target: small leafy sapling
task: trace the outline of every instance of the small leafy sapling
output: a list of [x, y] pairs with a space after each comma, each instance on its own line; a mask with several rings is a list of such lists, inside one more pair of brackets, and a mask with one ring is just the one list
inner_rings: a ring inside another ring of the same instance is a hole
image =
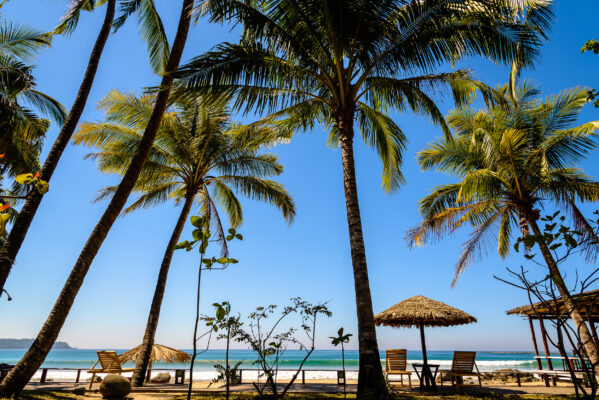
[[201, 278], [203, 270], [225, 270], [229, 265], [239, 263], [236, 259], [228, 257], [208, 257], [206, 254], [209, 244], [217, 242], [226, 248], [226, 242], [234, 240], [243, 240], [242, 235], [237, 233], [235, 229], [232, 228], [228, 230], [229, 234], [224, 238], [225, 243], [220, 236], [211, 240], [210, 223], [210, 219], [206, 216], [191, 216], [190, 221], [194, 228], [191, 241], [187, 240], [179, 243], [175, 249], [184, 249], [188, 252], [196, 248], [200, 256], [200, 260], [198, 270], [198, 276], [196, 298], [196, 307], [193, 340], [193, 351], [190, 366], [190, 379], [188, 389], [187, 399], [191, 400], [191, 395], [193, 380], [193, 369], [197, 355], [198, 329], [200, 318], [200, 298]]
[[344, 344], [349, 342], [352, 334], [344, 334], [344, 327], [340, 327], [337, 333], [337, 336], [329, 337], [331, 339], [331, 344], [336, 347], [341, 344], [342, 356], [342, 360], [343, 380], [344, 394], [344, 398], [346, 398], [346, 375], [344, 359]]
[[229, 360], [230, 343], [234, 340], [238, 340], [242, 333], [241, 328], [243, 324], [240, 315], [235, 316], [231, 314], [231, 306], [227, 301], [220, 303], [214, 303], [215, 313], [214, 317], [203, 316], [202, 319], [207, 323], [205, 324], [215, 332], [218, 333], [217, 340], [225, 340], [226, 344], [225, 355], [225, 365], [219, 364], [213, 365], [219, 374], [212, 382], [213, 384], [224, 380], [226, 387], [226, 400], [230, 399], [230, 385], [239, 383], [238, 369], [242, 362], [241, 360], [236, 362], [231, 366]]
[[[317, 321], [320, 316], [331, 317], [332, 313], [328, 309], [325, 302], [313, 305], [298, 298], [291, 298], [292, 304], [283, 308], [280, 314], [276, 317], [277, 305], [271, 305], [264, 307], [259, 307], [249, 315], [249, 329], [242, 332], [238, 340], [246, 343], [257, 355], [257, 360], [253, 363], [259, 366], [261, 371], [260, 375], [265, 377], [264, 384], [254, 382], [253, 385], [260, 395], [263, 395], [267, 387], [275, 398], [284, 397], [297, 378], [305, 363], [313, 352], [315, 347]], [[289, 382], [285, 385], [279, 394], [277, 386], [277, 377], [280, 363], [289, 345], [298, 345], [300, 350], [304, 351], [305, 355]], [[301, 321], [300, 328], [291, 327], [286, 330], [279, 330], [279, 325], [292, 314], [298, 315]], [[303, 331], [308, 342], [303, 343], [295, 334]], [[269, 325], [269, 320], [274, 321]]]

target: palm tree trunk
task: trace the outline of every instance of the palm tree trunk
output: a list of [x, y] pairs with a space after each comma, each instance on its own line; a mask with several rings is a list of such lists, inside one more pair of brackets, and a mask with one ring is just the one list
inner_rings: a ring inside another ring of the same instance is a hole
[[72, 306], [76, 296], [93, 261], [114, 222], [121, 212], [132, 190], [150, 151], [166, 108], [173, 81], [172, 72], [178, 68], [189, 30], [193, 0], [183, 0], [183, 6], [175, 38], [167, 65], [166, 71], [156, 98], [155, 106], [137, 150], [124, 176], [108, 206], [86, 243], [67, 280], [49, 316], [32, 345], [24, 356], [11, 371], [0, 384], [0, 398], [13, 396], [21, 392], [24, 387], [41, 365], [57, 338]]
[[[67, 145], [71, 139], [84, 109], [95, 78], [101, 57], [111, 29], [115, 11], [116, 0], [108, 0], [104, 21], [93, 48], [84, 77], [72, 107], [63, 126], [46, 159], [40, 173], [40, 178], [49, 182]], [[0, 252], [0, 293], [1, 293], [14, 262], [43, 197], [38, 191], [34, 189], [23, 206]]]
[[135, 387], [143, 386], [149, 363], [158, 323], [163, 298], [172, 257], [190, 212], [194, 199], [193, 194], [188, 194], [185, 198], [184, 204], [166, 249], [161, 265], [158, 277], [142, 344], [141, 361], [137, 363], [132, 379], [132, 385]]
[[353, 148], [353, 118], [340, 118], [337, 124], [339, 132], [342, 155], [342, 159], [344, 178], [344, 185], [352, 262], [353, 267], [357, 309], [359, 352], [359, 375], [357, 393], [357, 399], [382, 399], [386, 397], [387, 391], [382, 371], [376, 335], [366, 259], [360, 212], [358, 199]]
[[[538, 242], [542, 254], [550, 273], [551, 280], [555, 283], [573, 322], [576, 327], [585, 351], [597, 371], [599, 371], [599, 353], [596, 345], [593, 340], [588, 327], [582, 315], [570, 293], [564, 281], [558, 266], [551, 253], [550, 248], [542, 241]], [[527, 213], [529, 224], [534, 234], [540, 237], [542, 234], [538, 226], [536, 219], [531, 212]]]

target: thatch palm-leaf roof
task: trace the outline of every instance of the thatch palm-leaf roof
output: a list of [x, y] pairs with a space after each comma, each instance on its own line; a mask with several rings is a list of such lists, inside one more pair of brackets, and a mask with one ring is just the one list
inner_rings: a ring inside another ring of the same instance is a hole
[[[190, 361], [190, 354], [167, 346], [156, 344], [152, 348], [152, 352], [150, 358], [151, 362], [176, 363], [184, 363]], [[130, 362], [137, 363], [141, 361], [142, 344], [120, 355], [119, 359], [121, 363]]]
[[375, 316], [375, 322], [377, 326], [383, 325], [394, 327], [407, 327], [424, 325], [425, 326], [452, 326], [476, 322], [476, 318], [460, 310], [439, 301], [433, 300], [424, 296], [417, 295], [400, 302]]
[[[534, 303], [514, 308], [505, 312], [509, 315], [513, 315], [528, 316], [532, 318], [537, 318], [540, 316], [549, 319], [556, 318], [556, 316], [569, 317], [569, 313], [567, 308], [564, 304], [564, 300], [560, 297], [555, 300]], [[599, 319], [599, 289], [596, 289], [577, 294], [571, 296], [582, 314], [592, 317], [594, 319]]]

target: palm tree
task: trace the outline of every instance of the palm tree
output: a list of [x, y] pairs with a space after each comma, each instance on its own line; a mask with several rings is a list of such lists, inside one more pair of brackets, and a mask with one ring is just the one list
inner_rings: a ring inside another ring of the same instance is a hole
[[[62, 106], [54, 99], [36, 90], [36, 84], [33, 74], [33, 67], [25, 64], [42, 49], [50, 45], [50, 35], [25, 26], [19, 25], [3, 19], [0, 23], [0, 114], [3, 118], [0, 122], [0, 154], [3, 154], [0, 164], [0, 175], [10, 177], [39, 169], [39, 156], [45, 134], [49, 126], [49, 121], [41, 118], [38, 114], [52, 118], [56, 123], [60, 124], [64, 123], [65, 112]], [[5, 3], [1, 2], [0, 12]]]
[[188, 87], [213, 96], [237, 96], [236, 107], [267, 114], [265, 120], [276, 120], [280, 130], [289, 132], [310, 130], [319, 124], [329, 131], [329, 144], [341, 148], [344, 186], [356, 298], [360, 360], [358, 398], [383, 398], [386, 394], [376, 337], [356, 181], [353, 148], [355, 126], [366, 143], [375, 149], [383, 164], [382, 185], [387, 192], [397, 189], [403, 181], [400, 167], [407, 139], [402, 130], [388, 115], [394, 111], [413, 111], [428, 117], [448, 132], [445, 122], [430, 94], [449, 87], [457, 104], [470, 100], [477, 85], [464, 70], [436, 74], [437, 68], [466, 56], [481, 55], [502, 62], [511, 61], [519, 48], [523, 61], [533, 59], [539, 32], [512, 22], [514, 10], [504, 1], [456, 0], [412, 0], [260, 0], [249, 2], [234, 0], [210, 0], [203, 5], [214, 21], [234, 20], [244, 26], [241, 43], [223, 43], [181, 68], [178, 75]]
[[[115, 11], [117, 0], [76, 0], [53, 33], [58, 34], [71, 34], [78, 25], [80, 15], [84, 11], [92, 11], [106, 3], [106, 14], [90, 56], [85, 74], [78, 91], [77, 96], [65, 121], [41, 169], [41, 177], [44, 181], [49, 182], [67, 145], [71, 139], [87, 102], [106, 42], [112, 28], [118, 29], [132, 13], [137, 12], [143, 39], [146, 41], [150, 57], [150, 62], [155, 72], [161, 73], [168, 56], [168, 42], [159, 17], [155, 9], [153, 0], [139, 0], [133, 1], [121, 0], [121, 15], [115, 20]], [[42, 199], [43, 194], [36, 191], [32, 191], [22, 208], [0, 252], [0, 293], [2, 291], [16, 257], [24, 240]]]
[[[537, 90], [525, 82], [518, 87], [514, 97], [507, 85], [500, 88], [505, 97], [506, 106], [477, 111], [470, 108], [460, 108], [453, 111], [448, 118], [448, 123], [455, 131], [455, 137], [435, 141], [419, 153], [419, 162], [424, 170], [436, 169], [457, 176], [462, 181], [440, 186], [419, 202], [423, 223], [409, 232], [408, 239], [411, 244], [419, 245], [444, 236], [464, 225], [469, 225], [474, 229], [458, 260], [453, 285], [464, 270], [486, 247], [493, 236], [497, 236], [497, 251], [504, 258], [509, 252], [514, 236], [531, 232], [539, 238], [541, 234], [538, 224], [540, 205], [547, 203], [569, 210], [579, 231], [594, 234], [575, 203], [599, 200], [599, 182], [593, 180], [575, 165], [598, 145], [599, 120], [575, 126], [577, 116], [587, 101], [587, 92], [579, 88], [564, 91], [551, 98], [539, 99]], [[598, 365], [599, 355], [583, 318], [572, 299], [555, 260], [546, 244], [540, 241], [539, 246], [552, 279], [570, 311], [570, 315], [579, 331], [587, 353], [594, 365]]]
[[[263, 129], [255, 130], [239, 127], [230, 122], [230, 112], [224, 104], [213, 103], [207, 104], [200, 97], [178, 101], [164, 117], [149, 157], [133, 190], [139, 194], [136, 200], [126, 209], [125, 214], [140, 208], [156, 206], [172, 199], [183, 204], [180, 214], [167, 246], [163, 257], [144, 336], [141, 361], [137, 364], [132, 383], [136, 386], [142, 386], [150, 358], [172, 256], [192, 207], [195, 203], [201, 207], [201, 214], [206, 216], [213, 226], [223, 247], [223, 257], [228, 257], [225, 236], [217, 205], [227, 214], [231, 227], [236, 228], [244, 221], [241, 205], [234, 192], [238, 192], [250, 198], [269, 202], [279, 208], [287, 221], [291, 222], [295, 214], [294, 202], [282, 185], [262, 177], [281, 174], [283, 168], [274, 154], [257, 152], [260, 146], [270, 143], [271, 134]], [[97, 147], [100, 151], [89, 155], [98, 160], [99, 169], [105, 173], [124, 173], [141, 138], [146, 121], [141, 119], [132, 126], [126, 123], [136, 114], [149, 116], [152, 110], [153, 96], [138, 97], [113, 91], [99, 104], [106, 112], [107, 123], [84, 123], [74, 138], [75, 143]], [[109, 187], [101, 192], [100, 198], [112, 195], [116, 187]]]
[[38, 113], [44, 114], [50, 117], [58, 124], [62, 124], [66, 115], [63, 106], [47, 95], [36, 90], [36, 83], [32, 73], [33, 68], [9, 56], [0, 56], [0, 114], [3, 118], [0, 122], [0, 152], [3, 156], [0, 162], [0, 175], [4, 176], [13, 177], [20, 174], [39, 170], [39, 157], [44, 138], [49, 126], [49, 121], [40, 117]]
[[187, 39], [190, 26], [194, 2], [193, 0], [183, 0], [182, 7], [177, 29], [159, 88], [157, 92], [153, 109], [137, 149], [121, 181], [105, 211], [95, 227], [83, 248], [52, 310], [33, 343], [27, 352], [0, 384], [0, 398], [14, 396], [21, 392], [25, 386], [43, 362], [59, 334], [73, 304], [77, 294], [90, 267], [109, 231], [123, 209], [148, 156], [167, 107], [173, 81], [173, 72], [178, 68]]

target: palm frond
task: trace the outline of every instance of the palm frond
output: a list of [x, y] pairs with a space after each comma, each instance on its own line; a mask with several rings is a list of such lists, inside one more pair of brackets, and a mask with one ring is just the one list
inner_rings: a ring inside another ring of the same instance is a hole
[[37, 31], [37, 30], [23, 26], [17, 25], [13, 23], [4, 21], [0, 25], [0, 54], [20, 60], [26, 60], [31, 58], [37, 54], [42, 48], [49, 47], [51, 42], [51, 35]]
[[124, 24], [130, 15], [137, 14], [140, 33], [144, 42], [146, 43], [151, 67], [156, 74], [162, 74], [165, 70], [166, 65], [170, 53], [170, 49], [164, 26], [155, 6], [154, 0], [122, 0], [120, 7], [120, 15], [115, 20], [113, 24], [114, 31], [119, 30]]
[[82, 11], [92, 11], [107, 2], [109, 0], [74, 0], [70, 6], [66, 14], [62, 17], [59, 25], [54, 29], [54, 33], [70, 35], [76, 29]]

